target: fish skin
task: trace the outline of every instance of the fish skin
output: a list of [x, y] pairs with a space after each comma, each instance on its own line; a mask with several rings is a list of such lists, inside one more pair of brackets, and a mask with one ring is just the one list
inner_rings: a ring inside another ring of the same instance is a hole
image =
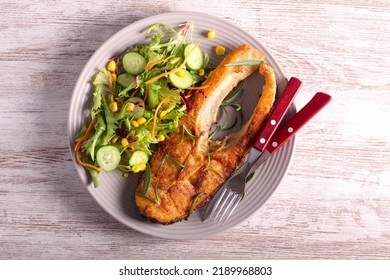
[[[142, 215], [152, 222], [164, 224], [169, 224], [179, 221], [188, 217], [191, 205], [195, 197], [200, 194], [193, 208], [195, 210], [208, 201], [243, 162], [246, 156], [252, 147], [256, 137], [259, 133], [262, 124], [268, 115], [274, 102], [276, 93], [276, 85], [274, 73], [272, 67], [264, 63], [259, 66], [224, 66], [228, 63], [245, 60], [264, 60], [265, 56], [262, 52], [248, 45], [242, 45], [231, 52], [209, 76], [203, 85], [209, 85], [205, 89], [196, 91], [191, 100], [192, 106], [191, 111], [180, 119], [179, 126], [179, 132], [170, 134], [169, 138], [159, 144], [150, 161], [151, 177], [151, 184], [145, 196], [155, 199], [154, 189], [157, 185], [158, 203], [152, 202], [141, 195], [144, 187], [145, 175], [141, 178], [136, 190], [136, 205]], [[265, 83], [262, 94], [251, 118], [240, 131], [229, 136], [221, 143], [211, 143], [208, 137], [210, 128], [215, 122], [219, 105], [229, 92], [242, 80], [253, 74], [257, 69], [265, 79]], [[182, 132], [184, 127], [196, 136], [195, 141]], [[171, 158], [183, 164], [183, 168], [176, 164]], [[216, 149], [210, 150], [212, 146], [220, 146]]]

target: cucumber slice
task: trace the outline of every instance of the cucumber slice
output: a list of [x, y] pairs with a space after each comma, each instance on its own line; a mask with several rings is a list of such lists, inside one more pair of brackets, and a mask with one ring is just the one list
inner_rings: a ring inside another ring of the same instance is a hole
[[193, 78], [190, 72], [184, 69], [182, 69], [178, 71], [180, 72], [173, 73], [169, 75], [169, 78], [173, 86], [174, 86], [181, 89], [185, 89], [189, 87], [193, 84]]
[[117, 81], [121, 86], [125, 87], [129, 87], [131, 84], [131, 83], [135, 82], [135, 76], [132, 75], [128, 73], [123, 73], [119, 75], [118, 74]]
[[184, 52], [184, 54], [187, 60], [186, 64], [189, 69], [194, 70], [200, 70], [203, 65], [203, 54], [201, 48], [195, 44], [189, 44], [185, 47]]
[[133, 108], [132, 110], [127, 110], [127, 115], [132, 117], [133, 116], [135, 117], [133, 118], [138, 118], [142, 117], [145, 110], [145, 105], [144, 101], [140, 98], [136, 97], [132, 97], [128, 99], [126, 103], [130, 103], [134, 104], [134, 107], [131, 105]]
[[122, 63], [124, 70], [128, 73], [133, 75], [137, 75], [143, 72], [145, 67], [147, 63], [145, 58], [140, 54], [136, 52], [128, 52], [123, 55], [122, 59]]
[[144, 163], [145, 165], [148, 161], [148, 156], [146, 152], [139, 150], [137, 150], [133, 152], [129, 160], [129, 165], [131, 166], [135, 166], [135, 165]]
[[119, 151], [116, 147], [111, 145], [107, 145], [100, 148], [97, 153], [96, 158], [97, 156], [97, 162], [101, 168], [102, 169], [107, 172], [111, 171], [115, 169], [116, 169], [120, 162], [121, 158], [121, 156]]

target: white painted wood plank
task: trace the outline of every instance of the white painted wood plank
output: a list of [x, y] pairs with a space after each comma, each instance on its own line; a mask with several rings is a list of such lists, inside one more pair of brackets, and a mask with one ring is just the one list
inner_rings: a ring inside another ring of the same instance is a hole
[[[103, 1], [30, 1], [25, 3], [15, 0], [0, 3], [0, 59], [1, 63], [0, 96], [0, 126], [2, 130], [0, 145], [0, 258], [5, 259], [132, 259], [171, 258], [190, 259], [205, 258], [328, 259], [388, 259], [390, 255], [390, 131], [388, 127], [390, 82], [390, 10], [387, 1], [251, 1], [230, 1], [222, 5], [217, 1], [174, 1], [121, 1], [117, 0]], [[72, 89], [84, 65], [96, 49], [113, 34], [134, 21], [157, 13], [188, 10], [208, 12], [240, 26], [258, 39], [275, 57], [288, 77], [295, 76], [303, 80], [304, 85], [296, 100], [297, 108], [302, 107], [316, 91], [329, 92], [333, 97], [333, 101], [298, 134], [295, 154], [288, 173], [272, 197], [256, 214], [239, 226], [226, 232], [200, 240], [186, 241], [163, 240], [141, 234], [120, 224], [103, 211], [80, 184], [70, 158], [66, 136], [67, 113]]]

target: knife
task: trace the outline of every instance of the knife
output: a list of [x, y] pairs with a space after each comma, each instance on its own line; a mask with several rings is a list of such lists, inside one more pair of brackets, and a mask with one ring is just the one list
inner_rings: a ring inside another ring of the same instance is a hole
[[[258, 147], [264, 151], [260, 154], [257, 150], [258, 157], [248, 165], [244, 163], [242, 167], [237, 171], [238, 175], [241, 172], [246, 172], [245, 176], [245, 180], [243, 180], [244, 188], [246, 184], [252, 177], [257, 168], [262, 164], [273, 154], [278, 150], [292, 137], [311, 119], [325, 106], [330, 102], [331, 96], [322, 92], [317, 92], [313, 98], [281, 128], [279, 128], [273, 136], [266, 140], [267, 143], [265, 147], [261, 135], [265, 136], [263, 132], [259, 135], [254, 146], [256, 147], [251, 149], [254, 150]], [[214, 206], [218, 205], [221, 198], [219, 194], [217, 193], [208, 206], [201, 220], [204, 221], [215, 211]], [[224, 187], [228, 185], [232, 177], [224, 184], [224, 186], [219, 192], [223, 192]], [[231, 215], [231, 211], [229, 215]]]

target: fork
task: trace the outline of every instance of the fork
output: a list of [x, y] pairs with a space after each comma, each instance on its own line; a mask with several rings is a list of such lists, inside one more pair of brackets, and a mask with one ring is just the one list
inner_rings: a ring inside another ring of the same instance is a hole
[[[218, 223], [223, 224], [228, 220], [242, 199], [245, 193], [245, 188], [246, 184], [252, 177], [257, 168], [262, 164], [273, 154], [280, 148], [301, 128], [331, 100], [330, 96], [319, 91], [306, 105], [285, 124], [282, 128], [277, 131], [275, 135], [269, 138], [262, 154], [255, 160], [251, 162], [248, 155], [244, 163], [225, 184], [221, 190], [211, 202], [206, 210], [203, 222], [206, 218], [210, 218]], [[261, 133], [255, 146], [263, 143], [262, 138], [263, 133]], [[273, 111], [270, 116], [270, 120], [273, 120], [272, 116]], [[274, 108], [277, 110], [278, 105]], [[284, 108], [278, 110], [285, 110]], [[270, 135], [274, 134], [272, 131]]]

